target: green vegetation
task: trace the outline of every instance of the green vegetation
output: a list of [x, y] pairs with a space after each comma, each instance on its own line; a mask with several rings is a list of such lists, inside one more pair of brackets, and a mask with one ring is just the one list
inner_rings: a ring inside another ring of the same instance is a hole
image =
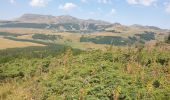
[[151, 40], [155, 40], [155, 33], [153, 32], [149, 32], [145, 31], [147, 32], [140, 34], [135, 34], [135, 35], [140, 37], [141, 40], [150, 41]]
[[121, 45], [126, 45], [127, 44], [127, 40], [121, 37], [117, 36], [97, 36], [93, 38], [87, 37], [82, 36], [80, 39], [80, 42], [92, 42], [98, 44], [106, 44]]
[[38, 28], [42, 29], [47, 27], [48, 25], [49, 24], [44, 24], [30, 23], [9, 23], [1, 25], [0, 26], [0, 27], [4, 28], [2, 27], [15, 28]]
[[104, 51], [98, 50], [86, 51], [74, 50], [68, 47], [60, 49], [51, 49], [48, 47], [36, 47], [20, 49], [10, 49], [1, 51], [0, 57], [5, 57], [10, 58], [14, 56], [13, 60], [1, 61], [0, 68], [0, 97], [2, 100], [9, 99], [21, 100], [24, 99], [47, 100], [84, 100], [114, 100], [142, 100], [147, 100], [145, 99], [154, 100], [168, 100], [170, 97], [170, 77], [169, 79], [170, 71], [170, 49], [160, 48], [159, 46], [152, 49], [138, 46], [139, 47], [115, 48], [110, 48]]
[[118, 33], [122, 33], [116, 30], [104, 30], [107, 32]]
[[[123, 38], [119, 36], [97, 36], [93, 38], [89, 37], [84, 37], [83, 35], [80, 39], [80, 42], [92, 42], [98, 44], [111, 44], [117, 46], [121, 46], [130, 44], [134, 44], [134, 43], [138, 42], [138, 39], [137, 38], [133, 36], [134, 37]], [[145, 43], [143, 41], [139, 41], [140, 43]]]
[[61, 26], [64, 27], [65, 30], [69, 32], [77, 32], [81, 31], [86, 32], [103, 31], [103, 30], [98, 29], [98, 27], [94, 24], [89, 24], [87, 28], [87, 30], [81, 30], [80, 26], [79, 24], [71, 23], [66, 23], [52, 24], [48, 25], [50, 24], [40, 23], [42, 24], [36, 23], [6, 23], [8, 24], [4, 24], [0, 25], [1, 28], [7, 28], [5, 27], [12, 28], [31, 28], [46, 29], [44, 28], [53, 29], [57, 29], [59, 31], [65, 31], [60, 29]]
[[39, 34], [35, 34], [31, 37], [34, 39], [48, 40], [54, 41], [55, 40], [62, 39], [62, 36], [60, 35], [51, 35]]
[[25, 34], [20, 34], [12, 33], [4, 32], [0, 32], [0, 36], [11, 36], [15, 37], [24, 35]]
[[[16, 41], [39, 43], [47, 46], [35, 47], [16, 48], [10, 49], [0, 50], [0, 99], [5, 100], [24, 100], [22, 99], [31, 100], [29, 99], [41, 100], [108, 100], [166, 100], [170, 99], [170, 77], [170, 51], [167, 45], [162, 44], [158, 44], [155, 46], [148, 47], [143, 45], [130, 46], [126, 47], [112, 47], [112, 45], [104, 50], [92, 50], [84, 51], [77, 49], [73, 49], [70, 47], [56, 44], [53, 41], [64, 38], [59, 35], [55, 35], [35, 34], [32, 36], [33, 40], [15, 38], [21, 34], [4, 33], [0, 33], [0, 35], [6, 36], [4, 38]], [[129, 44], [142, 43], [155, 39], [155, 33], [151, 32], [146, 32], [141, 34], [136, 34], [127, 38], [116, 36], [105, 36], [87, 37], [83, 36], [80, 38], [80, 42], [92, 42], [98, 44], [112, 44], [117, 46], [121, 46]], [[167, 43], [170, 39], [170, 35], [167, 39]], [[66, 41], [71, 42], [71, 39]]]
[[98, 44], [112, 44], [116, 46], [129, 45], [129, 44], [142, 43], [142, 44], [146, 42], [146, 41], [155, 40], [155, 33], [153, 32], [147, 32], [140, 34], [136, 34], [133, 36], [129, 36], [128, 38], [124, 38], [119, 36], [104, 36], [88, 37], [83, 36], [80, 38], [80, 42], [92, 42]]
[[[48, 46], [44, 46], [43, 48], [43, 46], [37, 47], [36, 46], [21, 48], [11, 48], [3, 50], [0, 50], [0, 64], [3, 63], [9, 62], [16, 59], [25, 59], [40, 58], [45, 58], [49, 56], [51, 57], [55, 57], [55, 56], [60, 54], [64, 52], [69, 48], [70, 48], [70, 47], [62, 45], [54, 44], [48, 44]], [[73, 49], [74, 54], [80, 52], [80, 50], [78, 49]]]

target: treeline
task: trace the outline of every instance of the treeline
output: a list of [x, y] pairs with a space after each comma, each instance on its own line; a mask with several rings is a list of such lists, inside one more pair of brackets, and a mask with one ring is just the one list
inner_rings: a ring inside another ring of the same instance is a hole
[[2, 27], [15, 28], [38, 28], [43, 29], [47, 27], [48, 25], [49, 24], [45, 24], [31, 23], [9, 23], [1, 25], [0, 26], [0, 27], [4, 28]]
[[92, 42], [98, 44], [109, 44], [118, 45], [116, 46], [121, 45], [125, 45], [128, 43], [125, 41], [128, 41], [124, 39], [124, 38], [116, 36], [97, 36], [93, 38], [89, 37], [84, 37], [83, 35], [80, 39], [80, 42]]
[[15, 37], [25, 35], [23, 34], [12, 33], [6, 32], [0, 32], [0, 36], [10, 36]]
[[135, 34], [135, 36], [139, 36], [141, 40], [150, 41], [151, 40], [155, 40], [155, 34], [157, 34], [153, 32], [149, 32], [145, 31], [147, 32], [140, 34]]
[[53, 40], [58, 40], [64, 38], [60, 35], [53, 35], [39, 34], [35, 34], [31, 37], [34, 39], [48, 40], [55, 41]]
[[[0, 51], [0, 63], [4, 63], [8, 62], [12, 60], [14, 60], [18, 58], [20, 59], [24, 58], [25, 59], [40, 58], [45, 58], [49, 56], [54, 57], [61, 54], [67, 50], [68, 48], [72, 48], [67, 46], [56, 44], [49, 44], [51, 45], [43, 46], [36, 46], [21, 48], [12, 48], [1, 50]], [[75, 54], [79, 54], [77, 53], [82, 52], [78, 49], [72, 49], [74, 53]]]
[[[0, 27], [5, 28], [3, 27], [18, 28], [33, 28], [46, 29], [44, 28], [52, 29], [56, 29], [60, 31], [61, 29], [60, 28], [61, 26], [64, 27], [65, 30], [70, 31], [74, 31], [75, 29], [75, 31], [79, 30], [77, 31], [81, 30], [81, 26], [79, 24], [71, 23], [65, 23], [61, 24], [63, 23], [59, 24], [50, 24], [40, 23], [42, 24], [36, 23], [6, 23], [8, 24], [4, 24], [0, 25]], [[98, 27], [94, 24], [89, 24], [87, 28], [87, 30], [92, 31], [97, 31]], [[85, 27], [84, 25], [83, 27]]]
[[142, 43], [142, 44], [146, 42], [146, 41], [155, 40], [155, 33], [153, 32], [147, 32], [140, 34], [136, 34], [133, 36], [129, 36], [128, 38], [124, 38], [119, 36], [104, 36], [88, 37], [83, 36], [80, 38], [80, 42], [92, 42], [98, 44], [110, 44], [118, 46], [133, 44], [138, 43]]

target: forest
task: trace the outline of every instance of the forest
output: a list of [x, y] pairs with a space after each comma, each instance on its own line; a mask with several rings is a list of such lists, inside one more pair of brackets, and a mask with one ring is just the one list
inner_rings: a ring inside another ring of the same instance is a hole
[[146, 42], [151, 40], [155, 40], [155, 33], [153, 32], [145, 32], [141, 34], [135, 34], [134, 36], [130, 36], [127, 38], [122, 37], [118, 36], [101, 36], [91, 37], [83, 36], [80, 38], [80, 42], [92, 42], [98, 44], [108, 44], [118, 46], [132, 45], [133, 44], [140, 43], [144, 44]]
[[31, 37], [34, 39], [47, 40], [51, 40], [52, 41], [60, 39], [62, 39], [62, 36], [60, 35], [49, 35], [39, 34], [35, 34]]

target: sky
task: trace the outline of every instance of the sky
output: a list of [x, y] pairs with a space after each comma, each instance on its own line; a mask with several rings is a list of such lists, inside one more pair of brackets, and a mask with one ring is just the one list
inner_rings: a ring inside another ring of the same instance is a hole
[[65, 15], [69, 15], [83, 19], [93, 19], [102, 20], [114, 23], [117, 22], [125, 25], [129, 25], [138, 24], [143, 25], [156, 26], [162, 28], [170, 29], [170, 0], [0, 0], [0, 20], [7, 20], [16, 18], [21, 16], [21, 15], [29, 13], [34, 14], [52, 15], [54, 16]]

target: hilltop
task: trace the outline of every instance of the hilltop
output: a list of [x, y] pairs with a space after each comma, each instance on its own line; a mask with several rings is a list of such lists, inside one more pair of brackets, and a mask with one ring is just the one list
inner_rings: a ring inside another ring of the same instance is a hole
[[167, 31], [154, 26], [148, 26], [136, 25], [128, 26], [122, 25], [119, 23], [113, 23], [100, 20], [88, 19], [82, 19], [78, 18], [68, 15], [55, 16], [49, 15], [31, 14], [23, 14], [22, 16], [11, 21], [1, 21], [0, 24], [0, 28], [6, 28], [4, 27], [13, 28], [31, 28], [48, 29], [54, 29], [60, 31], [66, 31], [83, 32], [91, 32], [108, 31], [114, 31], [118, 26], [120, 30], [125, 28], [127, 30], [135, 29], [142, 30], [146, 30]]

